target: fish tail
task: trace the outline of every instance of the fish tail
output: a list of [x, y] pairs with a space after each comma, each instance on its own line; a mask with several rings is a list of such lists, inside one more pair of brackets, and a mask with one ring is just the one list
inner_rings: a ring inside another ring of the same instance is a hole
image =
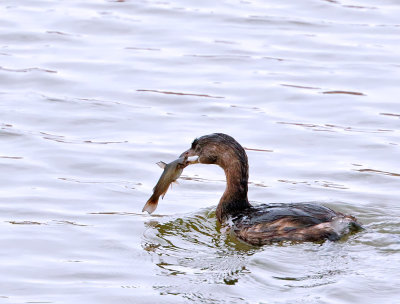
[[158, 204], [159, 196], [156, 196], [153, 194], [146, 203], [142, 210], [142, 212], [147, 211], [149, 214], [153, 213], [156, 209]]

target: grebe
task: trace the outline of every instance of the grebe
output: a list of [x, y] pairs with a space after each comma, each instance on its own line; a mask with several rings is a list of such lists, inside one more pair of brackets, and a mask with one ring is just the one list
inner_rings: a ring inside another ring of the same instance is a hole
[[238, 238], [252, 245], [261, 245], [284, 241], [311, 241], [316, 242], [328, 239], [334, 241], [338, 240], [345, 234], [361, 229], [360, 225], [354, 217], [334, 211], [329, 208], [315, 204], [309, 203], [285, 204], [265, 204], [253, 206], [249, 203], [247, 195], [248, 191], [248, 160], [245, 150], [235, 139], [228, 135], [219, 133], [202, 136], [194, 140], [190, 149], [182, 153], [180, 157], [190, 157], [186, 165], [198, 163], [219, 165], [225, 172], [227, 185], [216, 209], [217, 220], [221, 223], [231, 222], [231, 229]]

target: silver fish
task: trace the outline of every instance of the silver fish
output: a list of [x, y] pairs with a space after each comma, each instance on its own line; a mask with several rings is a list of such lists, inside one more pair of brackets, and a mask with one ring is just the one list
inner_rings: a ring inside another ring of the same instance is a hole
[[187, 156], [185, 156], [175, 160], [168, 164], [161, 161], [157, 163], [160, 167], [164, 169], [164, 170], [156, 185], [153, 189], [153, 194], [146, 203], [142, 210], [142, 212], [146, 211], [150, 214], [156, 210], [158, 203], [159, 197], [164, 197], [171, 183], [176, 181], [181, 175], [183, 170], [188, 164], [187, 160]]

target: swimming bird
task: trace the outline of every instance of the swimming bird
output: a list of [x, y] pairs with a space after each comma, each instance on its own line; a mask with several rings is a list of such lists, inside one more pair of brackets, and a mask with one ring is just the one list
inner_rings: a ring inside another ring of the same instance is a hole
[[340, 213], [321, 205], [313, 203], [265, 204], [253, 206], [248, 202], [248, 159], [244, 148], [231, 136], [220, 133], [215, 133], [197, 138], [192, 143], [190, 148], [179, 156], [189, 158], [185, 166], [198, 163], [205, 164], [214, 164], [219, 166], [224, 170], [226, 177], [226, 188], [216, 209], [216, 217], [221, 224], [229, 223], [232, 231], [238, 238], [252, 245], [261, 245], [284, 241], [310, 241], [317, 242], [327, 240], [336, 241], [348, 233], [362, 229], [361, 226], [353, 216]]

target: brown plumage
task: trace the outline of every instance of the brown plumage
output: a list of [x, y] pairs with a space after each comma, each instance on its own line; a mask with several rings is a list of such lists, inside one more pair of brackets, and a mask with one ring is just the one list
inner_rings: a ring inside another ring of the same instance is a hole
[[225, 172], [227, 184], [216, 210], [217, 220], [222, 223], [232, 219], [232, 230], [239, 239], [254, 245], [261, 245], [279, 241], [307, 241], [338, 240], [342, 236], [350, 231], [362, 229], [354, 217], [341, 214], [321, 205], [308, 203], [288, 204], [277, 204], [253, 206], [249, 203], [247, 196], [248, 188], [248, 161], [246, 153], [242, 146], [230, 136], [221, 133], [206, 135], [194, 140], [190, 149], [181, 154], [181, 157], [198, 156], [197, 160], [186, 164], [198, 163], [219, 165]]

